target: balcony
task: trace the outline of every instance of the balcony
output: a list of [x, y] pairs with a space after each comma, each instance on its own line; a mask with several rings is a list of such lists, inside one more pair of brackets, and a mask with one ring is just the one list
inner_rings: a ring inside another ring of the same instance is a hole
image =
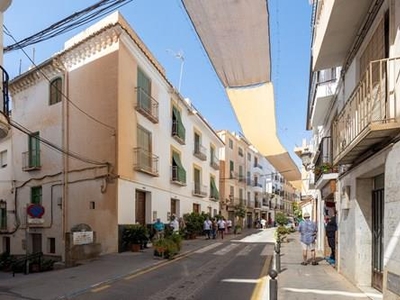
[[207, 195], [208, 187], [197, 182], [196, 181], [193, 185], [192, 195], [198, 197], [205, 198]]
[[3, 102], [1, 107], [0, 110], [0, 139], [1, 139], [7, 136], [10, 129], [9, 120], [10, 107], [9, 106], [10, 102], [9, 101], [8, 86], [9, 80], [9, 76], [5, 69], [1, 66], [0, 65], [0, 69], [2, 74], [2, 98]]
[[397, 102], [400, 96], [396, 96], [396, 80], [399, 76], [400, 62], [400, 58], [392, 58], [371, 62], [363, 76], [343, 108], [334, 121], [332, 130], [333, 136], [333, 164], [352, 164], [359, 158], [365, 157], [372, 148], [378, 145], [387, 143], [400, 132], [400, 123], [398, 122], [397, 109]]
[[314, 164], [314, 174], [315, 188], [319, 189], [323, 187], [328, 180], [334, 179], [338, 177], [338, 171], [337, 167], [333, 165], [333, 156], [332, 151], [333, 153], [332, 138], [330, 137], [325, 137], [320, 140], [319, 146], [314, 159], [315, 163]]
[[198, 143], [195, 143], [195, 146], [193, 151], [193, 155], [203, 161], [207, 160], [207, 156], [206, 153], [207, 149], [203, 146]]
[[136, 88], [137, 94], [137, 100], [135, 108], [136, 110], [148, 119], [153, 123], [158, 123], [159, 121], [159, 106], [158, 102], [145, 92], [142, 88], [138, 87]]
[[179, 143], [182, 145], [186, 144], [185, 143], [185, 133], [186, 131], [183, 125], [183, 124], [176, 120], [175, 119], [172, 123], [172, 127], [171, 134], [174, 139]]
[[316, 72], [314, 72], [310, 89], [310, 96], [309, 103], [311, 104], [309, 108], [310, 122], [312, 127], [324, 125], [324, 121], [326, 116], [332, 104], [337, 87], [338, 83], [337, 73], [340, 71], [335, 68], [330, 69]]
[[138, 147], [139, 148], [134, 148], [134, 155], [135, 159], [134, 164], [134, 169], [135, 171], [139, 171], [153, 176], [159, 176], [158, 165], [159, 157], [146, 150], [142, 148]]
[[186, 171], [178, 166], [172, 166], [171, 169], [171, 183], [173, 183], [182, 186], [186, 186]]
[[322, 70], [341, 65], [346, 59], [349, 50], [352, 46], [360, 30], [360, 26], [366, 18], [369, 12], [373, 0], [356, 1], [342, 0], [321, 0], [314, 1], [313, 14], [313, 35], [312, 39], [313, 43], [312, 48], [313, 66], [313, 70]]
[[40, 151], [34, 151], [30, 150], [32, 151], [27, 151], [22, 153], [22, 164], [23, 162], [22, 169], [23, 171], [27, 171], [40, 170], [41, 168], [40, 155]]
[[219, 163], [219, 159], [217, 157], [213, 156], [212, 158], [211, 156], [210, 166], [215, 170], [219, 170], [220, 165]]

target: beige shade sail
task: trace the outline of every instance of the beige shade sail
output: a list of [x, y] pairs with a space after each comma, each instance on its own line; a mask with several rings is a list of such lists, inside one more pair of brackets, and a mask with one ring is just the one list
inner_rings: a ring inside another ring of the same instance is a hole
[[270, 81], [270, 51], [267, 0], [182, 0], [183, 4], [206, 51], [220, 79], [225, 87], [245, 86], [257, 83]]
[[268, 4], [266, 0], [182, 0], [185, 9], [200, 39], [219, 78], [226, 89], [228, 97], [245, 136], [269, 161], [285, 178], [293, 183], [301, 179], [301, 175], [295, 163], [280, 142], [276, 130], [275, 107], [273, 88], [271, 81], [269, 22]]

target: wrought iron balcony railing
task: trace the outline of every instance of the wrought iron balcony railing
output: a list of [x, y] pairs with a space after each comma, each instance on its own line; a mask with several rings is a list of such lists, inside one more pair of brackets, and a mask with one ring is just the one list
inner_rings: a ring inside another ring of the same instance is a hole
[[365, 72], [343, 108], [334, 121], [332, 130], [333, 134], [333, 160], [334, 164], [339, 163], [344, 164], [351, 163], [359, 156], [380, 141], [385, 140], [399, 132], [399, 125], [397, 111], [396, 83], [400, 73], [400, 57], [397, 58], [393, 58], [371, 61]]
[[193, 151], [193, 155], [197, 157], [198, 158], [203, 161], [207, 160], [207, 153], [206, 155], [207, 149], [205, 147], [197, 143], [195, 143], [195, 146]]
[[135, 109], [143, 115], [153, 123], [158, 123], [159, 121], [159, 103], [153, 98], [145, 92], [142, 88], [138, 87], [136, 88], [137, 94], [137, 100]]
[[149, 174], [153, 176], [159, 176], [158, 166], [159, 158], [159, 157], [148, 151], [143, 149], [144, 148], [136, 147], [138, 148], [134, 148], [134, 155], [135, 159], [134, 164], [134, 170], [142, 172]]
[[23, 171], [27, 171], [40, 170], [41, 168], [41, 159], [40, 151], [34, 151], [30, 150], [32, 151], [27, 151], [22, 153], [22, 169]]
[[208, 187], [204, 185], [200, 184], [202, 183], [195, 182], [194, 184], [193, 182], [193, 186], [192, 195], [194, 196], [201, 197], [203, 198], [207, 196]]

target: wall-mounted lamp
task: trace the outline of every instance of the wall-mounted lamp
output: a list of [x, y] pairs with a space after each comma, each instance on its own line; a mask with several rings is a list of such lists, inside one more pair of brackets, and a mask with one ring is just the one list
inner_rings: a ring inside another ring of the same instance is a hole
[[309, 151], [304, 151], [300, 156], [303, 166], [307, 169], [305, 170], [309, 170], [310, 167], [312, 163], [312, 153]]

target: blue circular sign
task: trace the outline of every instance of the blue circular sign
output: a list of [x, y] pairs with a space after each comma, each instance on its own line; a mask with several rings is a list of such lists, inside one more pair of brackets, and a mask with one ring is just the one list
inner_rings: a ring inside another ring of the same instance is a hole
[[40, 204], [32, 204], [27, 207], [27, 212], [30, 217], [35, 218], [41, 218], [43, 215], [45, 211], [44, 207]]

